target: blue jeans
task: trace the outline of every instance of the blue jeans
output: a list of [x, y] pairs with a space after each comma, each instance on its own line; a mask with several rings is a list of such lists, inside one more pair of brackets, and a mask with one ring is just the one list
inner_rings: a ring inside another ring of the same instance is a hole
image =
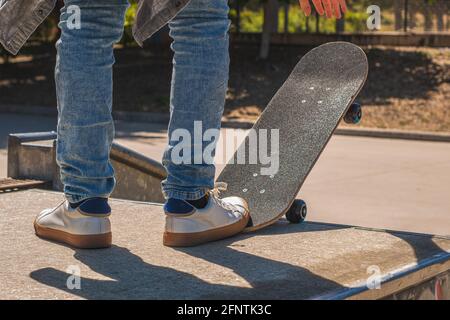
[[[112, 67], [114, 63], [113, 45], [119, 41], [123, 32], [124, 17], [128, 4], [127, 0], [65, 0], [65, 6], [62, 10], [60, 23], [61, 37], [57, 44], [57, 59], [55, 73], [59, 115], [58, 122], [57, 158], [66, 197], [71, 202], [78, 202], [91, 197], [108, 197], [113, 191], [115, 184], [114, 171], [109, 158], [109, 154], [114, 134], [114, 123], [111, 115], [112, 107]], [[229, 25], [227, 0], [192, 0], [170, 23], [170, 34], [173, 39], [172, 48], [174, 52], [170, 104], [169, 143], [164, 154], [163, 163], [167, 170], [168, 176], [162, 185], [165, 196], [188, 200], [201, 198], [214, 184], [215, 166], [205, 162], [198, 164], [176, 164], [172, 161], [171, 152], [176, 142], [171, 139], [173, 131], [181, 128], [193, 133], [194, 121], [202, 121], [202, 131], [209, 129], [219, 129], [224, 105], [228, 79], [229, 56], [228, 51], [228, 31]], [[79, 28], [74, 28], [73, 5], [80, 7], [81, 18]]]

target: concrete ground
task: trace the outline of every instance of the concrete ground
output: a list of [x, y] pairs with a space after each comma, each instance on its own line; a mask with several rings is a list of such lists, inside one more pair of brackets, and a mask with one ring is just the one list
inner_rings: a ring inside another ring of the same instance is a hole
[[[448, 270], [450, 258], [450, 240], [422, 235], [368, 230], [346, 226], [307, 222], [295, 225], [287, 223], [284, 219], [271, 226], [255, 233], [244, 234], [228, 239], [191, 248], [170, 248], [162, 246], [162, 234], [164, 219], [161, 206], [114, 199], [110, 202], [115, 213], [111, 218], [113, 229], [113, 245], [110, 249], [94, 250], [76, 250], [37, 238], [34, 234], [33, 223], [36, 212], [49, 204], [58, 202], [64, 197], [60, 193], [32, 190], [0, 194], [0, 299], [228, 299], [301, 299], [323, 297], [342, 298], [349, 295], [355, 298], [378, 298], [398, 291], [410, 285]], [[427, 263], [433, 266], [405, 275], [387, 284], [381, 283], [381, 290], [367, 290], [366, 285], [389, 274], [393, 276], [417, 265], [424, 267]], [[361, 296], [355, 297], [356, 291], [347, 289], [361, 286]], [[434, 298], [430, 295], [424, 298]]]
[[[338, 136], [334, 136], [309, 176], [301, 190], [299, 197], [307, 201], [309, 211], [308, 220], [314, 221], [418, 232], [443, 235], [450, 235], [450, 203], [448, 194], [450, 190], [450, 143], [426, 142]], [[139, 123], [116, 123], [117, 141], [160, 161], [166, 140], [165, 125]], [[6, 135], [11, 132], [25, 132], [55, 130], [56, 119], [35, 116], [0, 114], [0, 177], [6, 176]], [[221, 171], [225, 159], [232, 155], [223, 151], [223, 143], [219, 141], [217, 173]], [[238, 130], [238, 140], [245, 136], [245, 131]]]

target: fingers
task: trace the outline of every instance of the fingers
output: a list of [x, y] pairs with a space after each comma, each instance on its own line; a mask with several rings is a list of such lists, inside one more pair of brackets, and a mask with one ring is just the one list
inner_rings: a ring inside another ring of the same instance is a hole
[[342, 14], [344, 14], [348, 11], [347, 10], [346, 0], [332, 0], [333, 2], [334, 12], [334, 16], [338, 19], [342, 18]]
[[[333, 10], [331, 2], [331, 0], [322, 0], [322, 4], [323, 3], [327, 19], [328, 18], [332, 18], [333, 16]], [[333, 1], [334, 3], [334, 0]]]
[[302, 10], [305, 14], [306, 16], [310, 16], [311, 12], [311, 7], [309, 1], [310, 0], [299, 0], [299, 3]]
[[[321, 16], [325, 14], [327, 18], [335, 17], [339, 20], [342, 16], [342, 13], [345, 13], [347, 10], [346, 0], [312, 0], [317, 13]], [[307, 17], [311, 14], [312, 10], [309, 0], [298, 0], [301, 8]]]
[[322, 0], [313, 0], [313, 3], [318, 14], [320, 15], [324, 15], [325, 11], [324, 12], [324, 8], [322, 4]]
[[342, 17], [341, 12], [339, 1], [335, 0], [333, 0], [332, 3], [334, 16], [338, 19], [340, 19]]
[[339, 3], [343, 14], [344, 12], [344, 15], [347, 11], [347, 9], [346, 0], [339, 0]]

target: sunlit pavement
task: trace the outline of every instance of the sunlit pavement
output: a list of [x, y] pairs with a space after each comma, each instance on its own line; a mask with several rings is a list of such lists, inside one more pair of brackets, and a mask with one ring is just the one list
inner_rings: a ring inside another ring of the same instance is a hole
[[[164, 215], [161, 205], [112, 199], [113, 244], [111, 248], [98, 250], [79, 250], [37, 238], [33, 231], [32, 222], [37, 212], [48, 205], [60, 202], [62, 197], [60, 193], [37, 190], [27, 190], [0, 195], [0, 247], [2, 251], [2, 268], [0, 272], [0, 299], [201, 299], [300, 299], [330, 297], [342, 299], [343, 295], [354, 295], [358, 290], [347, 288], [367, 283], [373, 267], [385, 274], [397, 274], [406, 267], [418, 264], [424, 265], [431, 260], [435, 261], [433, 268], [435, 272], [444, 266], [436, 264], [436, 256], [445, 257], [450, 249], [450, 240], [441, 238], [395, 232], [380, 232], [342, 225], [307, 222], [300, 224], [289, 224], [284, 218], [272, 226], [253, 233], [243, 233], [227, 239], [189, 248], [170, 248], [162, 245], [162, 232], [164, 228]], [[376, 299], [411, 284], [403, 276], [393, 285], [381, 285], [380, 290], [365, 290], [365, 298]]]
[[[334, 136], [314, 168], [301, 190], [299, 197], [308, 203], [308, 220], [380, 228], [446, 235], [450, 235], [450, 202], [448, 197], [450, 189], [450, 143], [429, 142]], [[160, 161], [166, 141], [165, 126], [160, 124], [130, 123], [118, 122], [116, 126], [117, 141], [146, 155]], [[11, 132], [30, 132], [55, 130], [56, 120], [51, 118], [25, 115], [0, 114], [0, 177], [6, 176], [6, 148], [7, 134]], [[219, 173], [227, 157], [232, 155], [223, 151], [223, 142], [219, 141], [216, 159], [219, 163], [217, 168]], [[245, 130], [238, 130], [238, 140], [244, 138]]]

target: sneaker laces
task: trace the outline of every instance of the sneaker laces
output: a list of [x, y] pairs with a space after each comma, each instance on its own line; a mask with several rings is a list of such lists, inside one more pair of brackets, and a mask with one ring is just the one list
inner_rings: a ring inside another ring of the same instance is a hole
[[227, 189], [227, 183], [223, 182], [217, 182], [214, 184], [214, 188], [210, 191], [210, 194], [213, 200], [214, 201], [220, 206], [227, 210], [234, 211], [238, 211], [238, 208], [234, 205], [227, 202], [219, 198], [221, 190], [222, 191], [226, 191]]

